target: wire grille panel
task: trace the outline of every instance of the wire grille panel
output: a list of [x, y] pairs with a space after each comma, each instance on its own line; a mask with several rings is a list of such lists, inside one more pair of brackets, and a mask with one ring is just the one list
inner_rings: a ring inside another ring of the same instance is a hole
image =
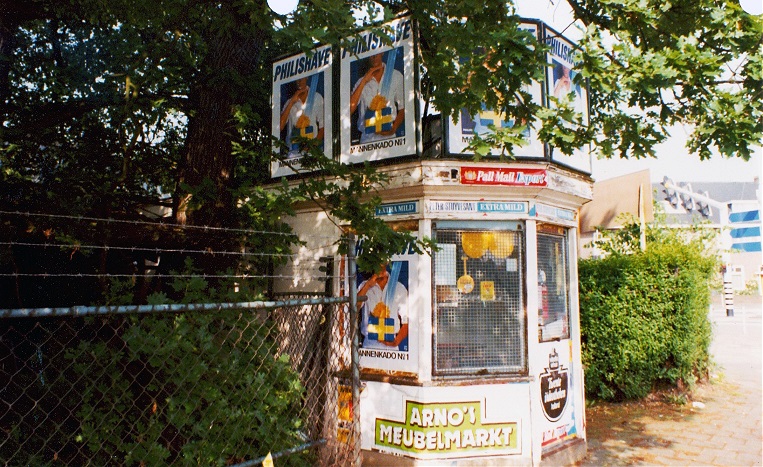
[[566, 236], [561, 228], [550, 226], [543, 231], [543, 226], [540, 226], [537, 240], [538, 256], [539, 331], [539, 337], [540, 341], [569, 338], [569, 301], [568, 260], [566, 242]]
[[523, 233], [518, 231], [500, 231], [452, 230], [436, 231], [436, 240], [440, 248], [435, 257], [434, 266], [435, 270], [434, 369], [436, 375], [449, 376], [518, 373], [526, 370], [525, 340], [526, 330], [523, 295], [524, 272]]

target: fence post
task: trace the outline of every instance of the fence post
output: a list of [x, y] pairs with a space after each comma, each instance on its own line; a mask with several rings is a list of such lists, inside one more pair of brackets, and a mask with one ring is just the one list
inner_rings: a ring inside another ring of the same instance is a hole
[[361, 462], [360, 429], [360, 416], [359, 409], [360, 391], [359, 344], [358, 308], [356, 260], [355, 252], [356, 244], [354, 233], [350, 233], [347, 238], [348, 257], [349, 313], [351, 344], [352, 399], [352, 447], [353, 453], [352, 466], [360, 466]]

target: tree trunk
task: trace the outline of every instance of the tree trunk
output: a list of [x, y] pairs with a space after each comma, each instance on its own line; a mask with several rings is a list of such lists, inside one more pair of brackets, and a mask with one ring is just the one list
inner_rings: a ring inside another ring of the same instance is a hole
[[250, 76], [257, 70], [264, 44], [270, 32], [251, 22], [249, 16], [238, 13], [230, 0], [221, 4], [226, 16], [237, 23], [235, 27], [223, 28], [213, 24], [205, 38], [208, 46], [208, 51], [193, 85], [190, 90], [190, 106], [195, 112], [189, 116], [188, 132], [185, 148], [185, 161], [180, 173], [179, 193], [176, 197], [177, 207], [175, 211], [177, 222], [218, 227], [229, 227], [234, 225], [235, 200], [231, 192], [234, 168], [233, 144], [239, 137], [234, 119], [236, 108], [252, 96], [247, 91]]

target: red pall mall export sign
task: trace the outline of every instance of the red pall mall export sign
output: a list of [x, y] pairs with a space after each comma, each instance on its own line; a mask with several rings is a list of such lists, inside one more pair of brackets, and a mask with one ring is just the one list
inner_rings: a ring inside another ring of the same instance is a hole
[[537, 187], [543, 187], [547, 186], [547, 173], [545, 169], [525, 169], [489, 167], [461, 167], [461, 184], [480, 185], [526, 186]]

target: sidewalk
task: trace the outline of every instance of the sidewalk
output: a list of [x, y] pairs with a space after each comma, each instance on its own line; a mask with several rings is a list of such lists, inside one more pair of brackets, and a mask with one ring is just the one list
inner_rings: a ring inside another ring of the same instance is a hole
[[761, 346], [761, 296], [735, 296], [735, 317], [727, 317], [719, 296], [715, 297], [709, 315], [714, 327], [714, 336], [711, 352], [718, 367], [713, 372], [711, 383], [700, 386], [689, 403], [681, 405], [652, 400], [626, 404], [602, 404], [587, 409], [588, 455], [578, 466], [658, 465], [685, 466], [763, 466], [763, 433], [761, 427], [763, 392], [762, 387], [763, 362]]

